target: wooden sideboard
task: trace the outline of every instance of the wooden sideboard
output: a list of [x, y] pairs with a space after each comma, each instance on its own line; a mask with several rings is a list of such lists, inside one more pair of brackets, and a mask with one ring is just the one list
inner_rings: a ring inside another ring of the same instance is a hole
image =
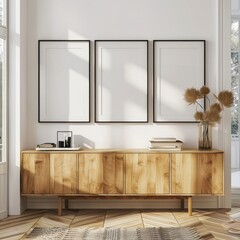
[[139, 149], [135, 150], [124, 149], [120, 150], [107, 149], [101, 150], [94, 150], [68, 151], [37, 151], [33, 150], [23, 151], [21, 157], [21, 195], [24, 196], [58, 196], [59, 202], [58, 207], [59, 215], [61, 215], [62, 207], [62, 199], [66, 200], [72, 197], [107, 198], [173, 198], [188, 199], [188, 211], [190, 216], [192, 213], [192, 196], [197, 195], [224, 195], [224, 164], [223, 151], [218, 150], [202, 151], [192, 149], [179, 151], [152, 151]]

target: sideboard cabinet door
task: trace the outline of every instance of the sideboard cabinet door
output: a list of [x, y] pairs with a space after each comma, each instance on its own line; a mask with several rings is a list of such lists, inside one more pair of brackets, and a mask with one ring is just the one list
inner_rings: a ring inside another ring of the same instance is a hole
[[203, 193], [203, 194], [207, 193], [216, 194], [222, 194], [224, 193], [224, 189], [223, 184], [224, 184], [223, 179], [223, 168], [224, 170], [223, 161], [223, 154], [219, 153], [215, 153], [217, 154], [198, 154], [198, 162], [199, 176], [200, 182], [199, 180], [198, 185], [199, 193]]
[[49, 171], [49, 154], [22, 154], [22, 162], [21, 166], [22, 170], [21, 173], [21, 193], [26, 194], [49, 194], [49, 178], [50, 180]]
[[169, 154], [137, 154], [126, 154], [126, 194], [170, 194], [169, 181]]
[[124, 154], [105, 153], [87, 154], [79, 154], [79, 193], [82, 194], [123, 194], [123, 170]]
[[190, 154], [172, 154], [172, 169], [171, 167], [172, 175], [172, 193], [175, 194], [223, 194], [223, 153], [203, 153], [199, 154], [195, 153]]
[[50, 193], [55, 194], [72, 194], [77, 193], [77, 158], [78, 154], [69, 153], [59, 154], [53, 154], [53, 152], [50, 156]]

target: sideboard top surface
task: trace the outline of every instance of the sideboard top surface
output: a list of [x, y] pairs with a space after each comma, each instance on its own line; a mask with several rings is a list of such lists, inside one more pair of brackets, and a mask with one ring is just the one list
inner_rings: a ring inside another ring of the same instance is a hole
[[85, 154], [90, 153], [88, 154], [101, 153], [140, 153], [151, 154], [172, 153], [176, 154], [193, 153], [203, 154], [208, 153], [223, 153], [223, 151], [221, 150], [216, 149], [208, 150], [188, 149], [176, 150], [159, 150], [139, 149], [82, 149], [75, 151], [66, 151], [62, 150], [60, 151], [50, 150], [52, 149], [41, 151], [43, 150], [37, 150], [31, 149], [33, 150], [23, 150], [22, 153], [28, 154], [33, 153], [37, 154], [37, 153], [41, 154], [42, 153], [46, 154], [47, 153], [54, 153], [58, 154], [61, 153], [68, 154], [72, 153], [79, 154]]

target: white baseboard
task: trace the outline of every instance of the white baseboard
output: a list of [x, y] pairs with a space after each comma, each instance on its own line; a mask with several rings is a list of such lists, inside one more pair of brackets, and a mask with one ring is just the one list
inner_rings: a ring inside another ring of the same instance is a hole
[[[109, 199], [95, 199], [97, 200], [89, 199], [70, 199], [69, 202], [69, 208], [72, 209], [157, 209], [178, 209], [182, 206], [180, 200], [176, 199], [153, 199], [149, 200], [145, 199], [117, 199], [113, 200]], [[44, 197], [40, 198], [33, 197], [35, 198], [27, 197], [27, 209], [57, 209], [57, 197], [47, 198]], [[218, 208], [218, 201], [217, 197], [193, 197], [193, 208], [205, 209], [209, 209]], [[187, 200], [185, 200], [185, 208], [187, 208]]]
[[4, 211], [0, 212], [0, 220], [6, 218], [8, 216], [7, 211]]
[[235, 207], [240, 207], [240, 189], [232, 189], [232, 206]]

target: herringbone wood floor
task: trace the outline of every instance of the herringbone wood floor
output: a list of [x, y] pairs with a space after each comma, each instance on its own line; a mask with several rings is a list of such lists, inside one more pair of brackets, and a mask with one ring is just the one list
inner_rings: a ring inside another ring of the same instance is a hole
[[27, 210], [20, 216], [12, 216], [0, 221], [0, 239], [14, 240], [17, 239], [24, 239], [31, 230], [35, 227], [52, 227], [56, 226], [73, 227], [135, 227], [184, 227], [189, 226], [196, 227], [201, 236], [205, 239], [223, 239], [227, 240], [234, 239], [240, 239], [240, 235], [232, 234], [228, 233], [227, 229], [231, 227], [233, 223], [229, 221], [239, 221], [238, 227], [240, 232], [240, 208], [235, 208], [230, 211], [218, 210], [210, 211], [196, 210], [193, 212], [193, 216], [188, 216], [187, 211], [147, 210], [66, 210], [63, 211], [63, 216], [58, 216], [56, 211], [52, 210]]

